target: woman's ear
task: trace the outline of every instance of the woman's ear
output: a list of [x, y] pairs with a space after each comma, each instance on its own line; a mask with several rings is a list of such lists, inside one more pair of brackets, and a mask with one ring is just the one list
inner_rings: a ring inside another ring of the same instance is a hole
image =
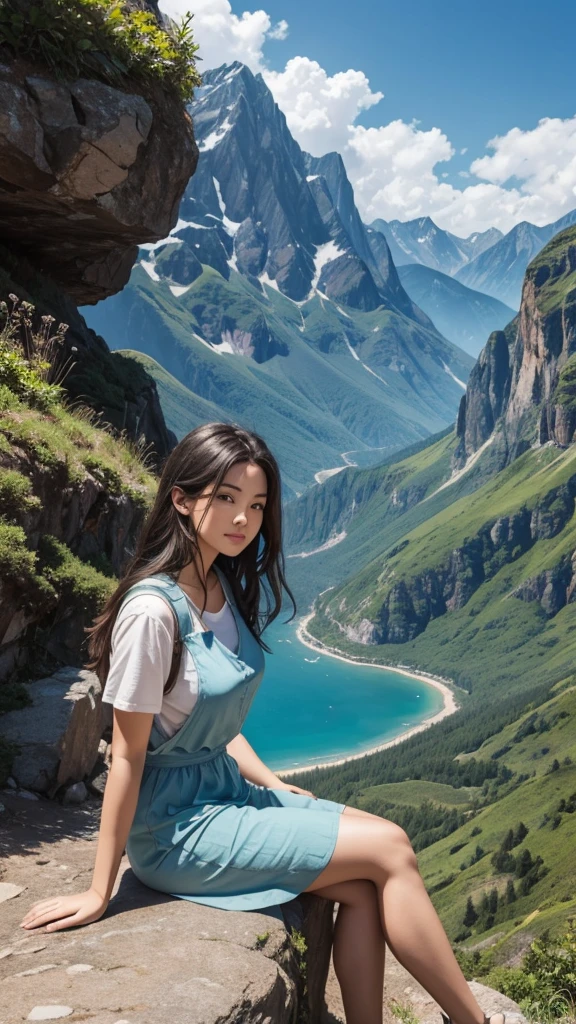
[[185, 492], [179, 486], [174, 486], [171, 491], [171, 496], [173, 504], [176, 509], [180, 514], [188, 516], [190, 515], [190, 509], [187, 504], [190, 500], [185, 494]]

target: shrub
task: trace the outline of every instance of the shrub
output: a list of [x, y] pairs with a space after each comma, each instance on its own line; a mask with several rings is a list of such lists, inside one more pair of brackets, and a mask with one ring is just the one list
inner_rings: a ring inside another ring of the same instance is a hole
[[59, 78], [96, 77], [117, 86], [126, 86], [126, 79], [141, 80], [144, 85], [158, 81], [173, 87], [185, 102], [192, 98], [194, 88], [202, 83], [195, 65], [195, 56], [198, 46], [193, 41], [191, 26], [192, 15], [187, 14], [180, 24], [168, 22], [161, 26], [152, 13], [132, 8], [122, 0], [4, 0], [0, 8], [0, 44], [31, 61], [45, 65]]
[[31, 488], [31, 481], [22, 474], [14, 470], [8, 470], [0, 467], [0, 514], [9, 519], [13, 519], [29, 510], [39, 507], [40, 501], [38, 497], [30, 494]]
[[[60, 403], [63, 392], [59, 378], [62, 370], [60, 358], [68, 325], [60, 324], [53, 330], [54, 318], [48, 315], [36, 317], [34, 305], [20, 300], [12, 293], [9, 297], [10, 305], [5, 302], [0, 302], [0, 386], [9, 390], [15, 396], [30, 405], [46, 412]], [[3, 408], [12, 408], [14, 400], [9, 401], [4, 391]]]
[[95, 568], [76, 557], [65, 544], [50, 535], [41, 539], [39, 554], [44, 575], [60, 596], [70, 599], [90, 614], [96, 614], [117, 586], [116, 581], [98, 572]]
[[23, 593], [23, 602], [26, 607], [37, 607], [38, 602], [53, 601], [56, 597], [56, 592], [49, 582], [41, 577], [37, 571], [37, 562], [35, 553], [27, 547], [25, 534], [22, 528], [0, 520], [0, 578], [16, 586]]

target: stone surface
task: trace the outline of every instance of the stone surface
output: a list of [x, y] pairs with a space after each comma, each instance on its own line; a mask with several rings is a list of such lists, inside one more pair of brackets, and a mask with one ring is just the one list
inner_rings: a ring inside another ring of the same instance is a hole
[[27, 689], [33, 701], [31, 706], [7, 713], [0, 721], [0, 734], [7, 740], [18, 745], [20, 749], [13, 762], [12, 773], [20, 785], [51, 794], [62, 784], [79, 781], [91, 770], [96, 759], [101, 732], [101, 686], [95, 674], [86, 670], [68, 668], [61, 670], [51, 677], [28, 684]]
[[72, 1007], [54, 1004], [42, 1006], [35, 1006], [28, 1015], [27, 1020], [42, 1020], [59, 1019], [68, 1016], [75, 1012]]
[[61, 807], [47, 801], [27, 806], [11, 795], [9, 809], [11, 817], [0, 837], [0, 869], [12, 884], [27, 884], [27, 892], [6, 903], [0, 926], [0, 973], [4, 1003], [9, 1009], [1, 1024], [21, 1024], [36, 1007], [55, 1005], [74, 1008], [72, 1019], [89, 1019], [92, 1024], [169, 1024], [293, 1024], [299, 1006], [303, 1007], [303, 979], [286, 929], [294, 926], [305, 935], [309, 950], [306, 968], [310, 1000], [309, 1024], [323, 1024], [325, 979], [330, 955], [332, 903], [307, 895], [284, 906], [286, 922], [279, 907], [248, 913], [216, 910], [155, 892], [139, 884], [124, 857], [110, 905], [101, 920], [79, 929], [24, 934], [18, 925], [30, 906], [46, 896], [85, 890], [90, 883], [96, 846], [98, 814], [93, 807]]
[[18, 886], [8, 882], [0, 882], [0, 903], [19, 895], [23, 890], [23, 886]]

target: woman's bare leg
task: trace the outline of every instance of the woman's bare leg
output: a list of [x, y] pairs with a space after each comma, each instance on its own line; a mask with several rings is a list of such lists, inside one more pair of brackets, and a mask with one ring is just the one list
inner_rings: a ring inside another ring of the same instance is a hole
[[397, 959], [430, 994], [456, 1024], [484, 1024], [484, 1013], [473, 996], [456, 960], [449, 941], [424, 886], [413, 849], [404, 831], [392, 822], [364, 813], [352, 813], [347, 810], [340, 817], [339, 834], [331, 861], [310, 887], [309, 891], [356, 879], [368, 879], [376, 885], [382, 926], [388, 944]]
[[376, 888], [370, 880], [356, 880], [316, 889], [315, 894], [339, 903], [333, 942], [333, 957], [334, 969], [340, 986], [347, 1024], [382, 1024], [384, 966], [386, 945], [382, 929]]

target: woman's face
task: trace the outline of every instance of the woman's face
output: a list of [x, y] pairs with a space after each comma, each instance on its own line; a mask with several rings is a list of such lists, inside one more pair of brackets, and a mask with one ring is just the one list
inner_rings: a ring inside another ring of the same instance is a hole
[[[207, 486], [204, 493], [197, 499], [186, 497], [178, 486], [172, 489], [172, 499], [178, 511], [189, 515], [194, 525], [204, 553], [215, 557], [219, 553], [236, 556], [252, 542], [261, 529], [266, 502], [267, 480], [264, 470], [253, 463], [242, 462], [236, 464], [226, 472], [223, 483], [214, 491], [213, 485]], [[213, 494], [213, 501], [208, 509], [208, 502]]]

